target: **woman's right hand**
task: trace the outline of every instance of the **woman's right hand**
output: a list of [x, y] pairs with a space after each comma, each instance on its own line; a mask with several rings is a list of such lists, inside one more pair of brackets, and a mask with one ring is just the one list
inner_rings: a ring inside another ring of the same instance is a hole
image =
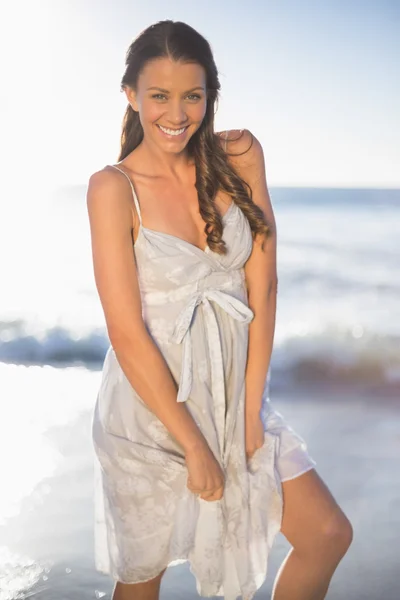
[[212, 501], [220, 500], [223, 496], [224, 484], [224, 474], [218, 462], [209, 447], [205, 445], [189, 451], [185, 453], [185, 458], [188, 470], [188, 476], [187, 485], [188, 489], [194, 493], [199, 495], [203, 500]]

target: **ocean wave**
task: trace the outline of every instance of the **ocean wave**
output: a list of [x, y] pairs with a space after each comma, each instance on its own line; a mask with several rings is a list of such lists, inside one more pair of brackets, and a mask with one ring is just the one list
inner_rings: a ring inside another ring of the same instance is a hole
[[[275, 344], [271, 364], [271, 385], [283, 386], [323, 384], [336, 385], [362, 384], [389, 385], [400, 385], [400, 338], [396, 336], [387, 336], [352, 330], [331, 329], [319, 334], [295, 335]], [[24, 334], [20, 321], [12, 327], [10, 323], [0, 323], [0, 362], [32, 365], [75, 366], [79, 365], [92, 369], [101, 369], [105, 355], [110, 343], [104, 329], [95, 330], [84, 336], [78, 336], [72, 332], [56, 326], [40, 334]], [[11, 334], [13, 328], [15, 335]]]
[[27, 333], [23, 321], [16, 321], [12, 323], [0, 322], [0, 361], [10, 363], [30, 365], [46, 365], [46, 364], [63, 366], [70, 365], [82, 365], [91, 368], [101, 368], [109, 344], [109, 340], [102, 329], [90, 332], [87, 336], [79, 336], [63, 327], [54, 327], [39, 333]]
[[332, 386], [337, 386], [358, 384], [379, 386], [400, 387], [400, 337], [367, 332], [360, 327], [349, 329], [331, 327], [320, 333], [315, 333], [305, 336], [295, 336], [288, 338], [280, 344], [274, 346], [273, 359], [271, 364], [272, 376], [276, 383], [281, 386], [297, 384], [302, 385], [313, 385], [328, 384]]

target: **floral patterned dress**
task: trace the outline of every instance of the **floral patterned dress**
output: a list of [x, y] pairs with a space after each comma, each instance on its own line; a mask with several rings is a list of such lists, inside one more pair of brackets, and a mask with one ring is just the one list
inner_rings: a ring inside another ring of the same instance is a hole
[[233, 201], [223, 217], [223, 237], [229, 251], [220, 256], [208, 248], [204, 250], [175, 236], [146, 228], [142, 224], [139, 201], [127, 172], [112, 164], [129, 179], [141, 228], [134, 248], [145, 324], [150, 335], [164, 357], [178, 388], [177, 402], [185, 402], [226, 476], [222, 500], [209, 503], [187, 489], [187, 470], [182, 448], [141, 398], [123, 372], [111, 346], [107, 351], [92, 422], [92, 436], [95, 453], [95, 563], [98, 570], [121, 582], [134, 583], [150, 580], [168, 566], [188, 561], [200, 596], [224, 596], [226, 600], [234, 600], [240, 595], [246, 600], [250, 600], [266, 578], [269, 551], [280, 528], [282, 515], [282, 481], [296, 477], [315, 466], [303, 440], [272, 407], [268, 397], [269, 373], [266, 379], [262, 409], [266, 441], [248, 462], [245, 455], [245, 372], [248, 342], [248, 326], [254, 315], [248, 306], [244, 266], [251, 253], [253, 240], [248, 220]]

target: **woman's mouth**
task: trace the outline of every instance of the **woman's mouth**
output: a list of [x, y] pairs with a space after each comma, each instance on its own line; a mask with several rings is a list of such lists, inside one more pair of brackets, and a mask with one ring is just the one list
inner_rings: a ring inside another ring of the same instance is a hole
[[157, 125], [157, 126], [162, 133], [169, 138], [178, 138], [183, 136], [188, 128], [188, 126], [183, 127], [179, 129], [172, 129], [164, 127], [158, 124]]

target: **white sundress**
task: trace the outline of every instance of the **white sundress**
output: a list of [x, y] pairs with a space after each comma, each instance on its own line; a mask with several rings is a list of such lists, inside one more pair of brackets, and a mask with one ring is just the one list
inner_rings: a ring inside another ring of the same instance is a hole
[[107, 351], [92, 422], [92, 436], [95, 453], [95, 564], [98, 571], [108, 574], [116, 581], [134, 583], [150, 580], [167, 567], [187, 561], [196, 580], [197, 593], [202, 596], [224, 596], [226, 600], [251, 599], [266, 577], [269, 551], [281, 525], [283, 503], [281, 482], [298, 476], [315, 466], [304, 441], [272, 407], [268, 397], [269, 373], [266, 379], [262, 407], [266, 442], [247, 463], [245, 452], [245, 372], [248, 342], [248, 326], [254, 315], [248, 306], [244, 266], [251, 253], [253, 241], [249, 222], [233, 201], [223, 218], [223, 237], [229, 251], [224, 255], [202, 249], [173, 235], [152, 230], [142, 225], [139, 201], [129, 175], [115, 165], [110, 165], [125, 175], [130, 183], [141, 229], [134, 247], [145, 324], [150, 335], [162, 354], [179, 389], [176, 401], [185, 403], [226, 475], [222, 500], [212, 502], [201, 499], [187, 488], [187, 470], [182, 448], [135, 390], [125, 375], [111, 346]]

